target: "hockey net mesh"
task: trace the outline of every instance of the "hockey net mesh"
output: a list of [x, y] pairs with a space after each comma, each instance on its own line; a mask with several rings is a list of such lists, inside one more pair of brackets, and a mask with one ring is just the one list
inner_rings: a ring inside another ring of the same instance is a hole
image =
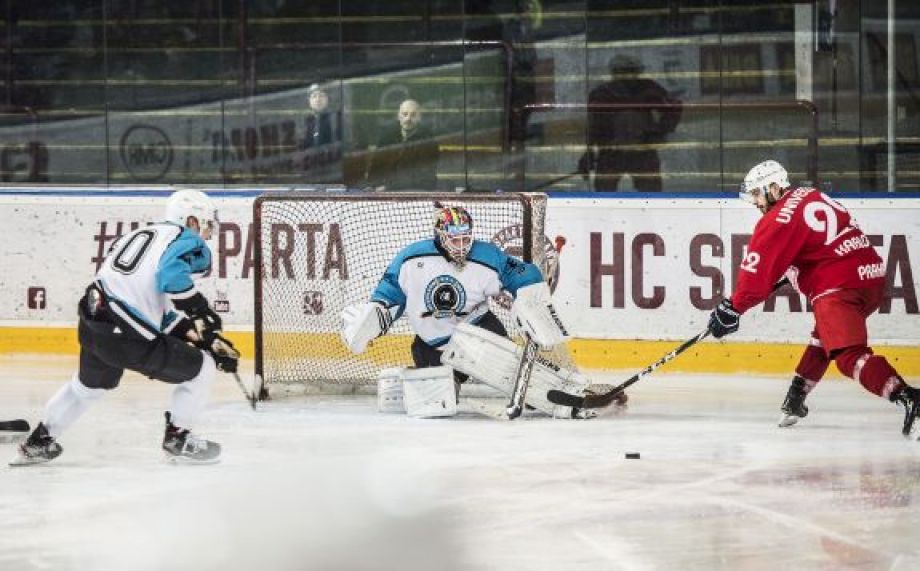
[[[353, 355], [340, 340], [341, 312], [346, 305], [366, 302], [394, 256], [409, 243], [432, 237], [434, 214], [439, 206], [463, 206], [472, 214], [475, 238], [492, 242], [510, 254], [538, 264], [553, 287], [558, 271], [557, 248], [544, 232], [546, 197], [541, 194], [468, 195], [464, 194], [335, 194], [323, 192], [272, 192], [259, 197], [254, 203], [256, 284], [255, 289], [256, 341], [256, 370], [272, 394], [303, 391], [333, 393], [372, 392], [381, 368], [412, 365], [410, 346], [413, 335], [404, 316], [394, 323], [387, 335], [373, 341], [365, 354]], [[520, 334], [510, 321], [510, 296], [490, 300], [491, 310], [502, 320], [512, 337], [519, 341]], [[563, 346], [541, 355], [562, 366], [575, 368]]]

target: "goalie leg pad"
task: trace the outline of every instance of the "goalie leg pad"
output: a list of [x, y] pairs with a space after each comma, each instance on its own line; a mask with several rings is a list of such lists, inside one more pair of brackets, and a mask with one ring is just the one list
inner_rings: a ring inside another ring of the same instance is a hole
[[404, 371], [404, 367], [395, 367], [381, 370], [378, 374], [377, 389], [377, 400], [378, 412], [385, 413], [405, 413], [403, 384], [402, 377]]
[[551, 293], [545, 281], [518, 289], [512, 308], [512, 317], [520, 328], [526, 331], [534, 341], [545, 349], [566, 341], [569, 336], [552, 303]]
[[447, 366], [440, 366], [417, 369], [406, 369], [402, 372], [403, 394], [405, 409], [408, 416], [418, 418], [450, 417], [457, 415], [457, 399], [455, 388], [453, 369]]
[[[458, 325], [451, 339], [445, 347], [442, 357], [442, 363], [448, 364], [458, 370], [471, 376], [509, 396], [514, 388], [516, 372], [522, 349], [512, 341], [472, 325], [462, 323]], [[546, 397], [548, 390], [558, 390], [580, 397], [591, 381], [578, 372], [561, 368], [538, 357], [533, 368], [526, 403], [543, 412], [557, 418], [573, 418], [573, 407], [552, 404]]]

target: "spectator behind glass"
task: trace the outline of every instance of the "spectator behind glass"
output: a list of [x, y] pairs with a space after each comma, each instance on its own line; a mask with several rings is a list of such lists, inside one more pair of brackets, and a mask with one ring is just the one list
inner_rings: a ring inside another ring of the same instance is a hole
[[654, 145], [663, 142], [668, 134], [674, 131], [681, 117], [680, 101], [670, 97], [666, 89], [653, 80], [639, 77], [644, 68], [634, 56], [619, 54], [612, 59], [610, 65], [612, 80], [596, 87], [589, 93], [589, 104], [673, 104], [674, 108], [633, 108], [625, 107], [621, 110], [588, 112], [588, 149], [579, 161], [578, 170], [588, 179], [594, 173], [594, 189], [598, 191], [615, 191], [622, 177], [629, 174], [637, 191], [661, 191], [660, 159]]
[[438, 146], [430, 131], [422, 122], [423, 116], [419, 103], [412, 99], [406, 99], [400, 104], [396, 121], [384, 129], [378, 139], [376, 148], [372, 148], [366, 172], [366, 184], [377, 190], [437, 190], [437, 178]]
[[305, 119], [305, 136], [302, 148], [307, 149], [328, 144], [334, 141], [334, 124], [333, 114], [329, 109], [329, 97], [326, 91], [317, 84], [312, 84], [308, 90], [308, 109]]

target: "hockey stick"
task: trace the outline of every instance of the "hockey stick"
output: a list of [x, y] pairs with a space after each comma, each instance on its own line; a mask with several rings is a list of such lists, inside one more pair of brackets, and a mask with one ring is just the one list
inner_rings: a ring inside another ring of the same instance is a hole
[[0, 421], [0, 443], [8, 443], [15, 442], [25, 437], [29, 432], [31, 428], [28, 422], [22, 419], [15, 419], [17, 420], [5, 421]]
[[576, 396], [557, 390], [550, 390], [547, 394], [547, 399], [555, 404], [580, 408], [603, 408], [613, 403], [624, 390], [674, 358], [710, 334], [708, 328], [693, 337], [687, 340], [679, 346], [631, 377], [626, 381], [614, 387], [609, 392], [594, 395]]
[[257, 401], [258, 393], [251, 393], [245, 386], [239, 374], [235, 371], [231, 373], [237, 384], [253, 410], [256, 410], [257, 406]]
[[[238, 360], [241, 356], [238, 350], [234, 347], [230, 341], [222, 336], [219, 331], [214, 332], [214, 337], [211, 341], [210, 345], [203, 340], [195, 331], [189, 333], [189, 341], [201, 350], [211, 355], [216, 359], [218, 351], [223, 351], [227, 356]], [[247, 389], [237, 371], [233, 371], [231, 374], [248, 402], [253, 410], [256, 410], [256, 404], [259, 394], [258, 390], [252, 393]]]
[[[556, 390], [550, 390], [547, 394], [547, 399], [555, 404], [580, 408], [601, 408], [612, 404], [624, 390], [639, 380], [674, 358], [709, 335], [710, 331], [708, 327], [703, 331], [689, 339], [676, 348], [629, 379], [607, 392], [594, 395], [576, 396]], [[771, 294], [791, 283], [787, 277], [783, 277], [772, 286]]]
[[521, 415], [524, 407], [526, 394], [529, 384], [531, 375], [536, 358], [537, 344], [524, 332], [525, 340], [525, 344], [523, 348], [521, 357], [516, 372], [514, 389], [513, 389], [510, 402], [506, 409], [506, 415], [510, 421]]
[[26, 420], [20, 419], [8, 421], [0, 421], [0, 431], [23, 432], [28, 432], [30, 429], [30, 425]]

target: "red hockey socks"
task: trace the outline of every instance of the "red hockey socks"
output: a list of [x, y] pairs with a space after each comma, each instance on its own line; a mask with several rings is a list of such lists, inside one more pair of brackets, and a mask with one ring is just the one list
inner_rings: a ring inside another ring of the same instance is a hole
[[843, 374], [856, 380], [865, 388], [874, 394], [890, 400], [891, 394], [903, 387], [904, 383], [896, 371], [883, 356], [873, 354], [872, 349], [864, 346], [854, 346], [842, 350], [835, 358], [838, 368]]
[[830, 360], [822, 347], [818, 344], [814, 344], [815, 340], [813, 339], [811, 344], [806, 347], [795, 370], [796, 374], [801, 377], [806, 381], [806, 394], [822, 379], [830, 364]]

